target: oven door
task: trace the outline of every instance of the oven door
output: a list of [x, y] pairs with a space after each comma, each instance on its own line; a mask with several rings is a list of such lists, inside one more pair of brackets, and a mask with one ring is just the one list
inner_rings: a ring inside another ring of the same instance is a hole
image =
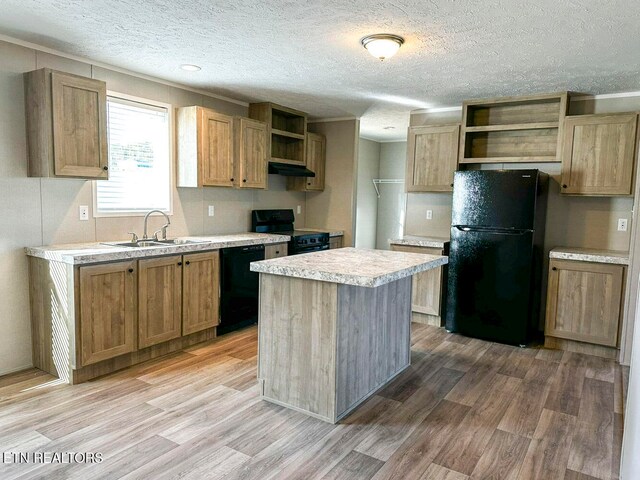
[[326, 244], [322, 245], [317, 245], [301, 247], [295, 247], [290, 251], [290, 255], [294, 255], [314, 252], [316, 251], [327, 250], [330, 248], [329, 244]]

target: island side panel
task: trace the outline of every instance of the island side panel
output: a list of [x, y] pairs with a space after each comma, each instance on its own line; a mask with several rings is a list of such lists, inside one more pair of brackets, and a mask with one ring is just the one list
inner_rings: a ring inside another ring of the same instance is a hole
[[369, 288], [346, 285], [338, 285], [337, 356], [337, 419], [343, 417], [377, 390], [410, 365], [411, 285], [411, 276], [374, 288]]
[[259, 375], [262, 386], [261, 395], [263, 399], [309, 413], [314, 416], [331, 422], [335, 422], [335, 368], [337, 300], [337, 284], [261, 273], [260, 278], [259, 343]]

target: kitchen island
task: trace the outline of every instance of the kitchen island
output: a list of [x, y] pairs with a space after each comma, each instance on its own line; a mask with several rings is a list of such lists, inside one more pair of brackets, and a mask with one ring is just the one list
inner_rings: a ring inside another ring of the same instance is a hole
[[251, 270], [260, 273], [259, 342], [258, 377], [262, 399], [303, 412], [331, 423], [337, 422], [410, 365], [411, 284], [412, 275], [447, 264], [447, 256], [348, 248], [342, 248], [251, 263]]

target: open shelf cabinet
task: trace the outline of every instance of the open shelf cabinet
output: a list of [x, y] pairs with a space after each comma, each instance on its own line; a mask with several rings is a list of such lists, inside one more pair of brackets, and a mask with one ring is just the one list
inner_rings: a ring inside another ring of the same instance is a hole
[[268, 149], [270, 161], [298, 165], [305, 165], [305, 158], [307, 115], [302, 112], [272, 103], [261, 103], [251, 104], [249, 108], [249, 117], [266, 123], [268, 130]]

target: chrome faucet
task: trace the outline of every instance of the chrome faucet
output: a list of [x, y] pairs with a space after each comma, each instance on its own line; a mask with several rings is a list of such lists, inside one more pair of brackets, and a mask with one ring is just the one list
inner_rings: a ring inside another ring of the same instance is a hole
[[158, 233], [162, 232], [162, 239], [166, 240], [166, 233], [167, 229], [170, 225], [170, 220], [167, 214], [160, 210], [155, 209], [150, 211], [145, 215], [144, 219], [144, 223], [143, 236], [142, 240], [150, 240], [147, 233], [147, 225], [149, 216], [154, 213], [159, 213], [163, 215], [166, 219], [166, 223], [158, 230], [154, 234], [154, 239], [157, 240], [158, 238]]

